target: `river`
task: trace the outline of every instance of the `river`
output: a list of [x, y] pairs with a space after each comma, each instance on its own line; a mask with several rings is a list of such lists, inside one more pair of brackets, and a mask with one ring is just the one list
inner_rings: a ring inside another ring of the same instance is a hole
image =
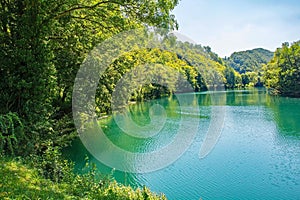
[[[181, 139], [174, 144], [169, 151], [174, 151], [173, 160], [169, 160], [158, 157], [162, 160], [149, 160], [140, 163], [154, 168], [141, 168], [151, 172], [136, 171], [139, 173], [125, 172], [118, 170], [113, 171], [114, 178], [119, 182], [136, 187], [145, 185], [157, 193], [164, 193], [170, 200], [229, 199], [300, 199], [300, 99], [270, 96], [265, 90], [252, 89], [221, 92], [205, 92], [185, 94], [179, 94], [175, 96], [131, 105], [126, 109], [130, 115], [130, 120], [116, 118], [119, 114], [100, 120], [99, 124], [107, 137], [117, 146], [127, 151], [139, 153], [158, 152], [176, 140], [176, 135], [180, 134]], [[90, 161], [96, 163], [100, 172], [104, 174], [112, 174], [112, 169], [99, 161], [89, 153], [79, 139], [74, 141], [71, 147], [65, 150], [65, 156], [74, 161], [77, 170], [83, 168], [86, 155], [90, 157]], [[127, 133], [131, 131], [134, 135], [134, 131], [146, 130], [150, 137], [144, 134], [141, 138]], [[176, 155], [175, 145], [181, 153]], [[207, 153], [201, 156], [201, 148]], [[131, 128], [133, 120], [135, 128]], [[180, 148], [182, 144], [187, 148]], [[158, 169], [154, 169], [158, 165]]]

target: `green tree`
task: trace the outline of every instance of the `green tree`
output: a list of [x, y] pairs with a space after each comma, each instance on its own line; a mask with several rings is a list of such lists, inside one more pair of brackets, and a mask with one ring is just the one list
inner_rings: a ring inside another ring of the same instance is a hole
[[284, 96], [289, 96], [300, 97], [300, 64], [299, 66], [300, 58], [300, 41], [291, 44], [291, 46], [287, 43], [283, 43], [281, 48], [277, 49], [272, 60], [264, 67], [264, 75], [263, 77], [265, 81], [267, 86], [273, 90], [273, 92]]
[[228, 88], [234, 88], [236, 83], [236, 81], [235, 72], [233, 68], [229, 67], [228, 66], [225, 70], [226, 86]]
[[[87, 54], [96, 44], [117, 33], [134, 28], [144, 26], [163, 28], [170, 30], [177, 28], [177, 24], [171, 11], [177, 4], [179, 0], [142, 0], [138, 1], [130, 0], [115, 0], [111, 1], [101, 0], [92, 0], [88, 1], [78, 0], [51, 0], [47, 1], [39, 0], [2, 0], [0, 4], [0, 73], [2, 80], [0, 87], [1, 94], [0, 99], [0, 114], [11, 112], [17, 113], [23, 122], [27, 133], [33, 140], [42, 141], [48, 138], [57, 140], [57, 134], [62, 134], [67, 130], [72, 130], [72, 120], [65, 117], [71, 113], [71, 95], [74, 78], [80, 65]], [[67, 123], [61, 123], [62, 118]]]
[[261, 72], [262, 70], [262, 65], [267, 63], [271, 60], [273, 56], [273, 52], [270, 51], [265, 49], [259, 48], [251, 50], [236, 52], [235, 52], [228, 58], [225, 59], [225, 63], [233, 68], [241, 74], [243, 74], [247, 72]]
[[0, 55], [0, 71], [2, 79], [0, 86], [2, 92], [0, 103], [0, 113], [3, 114], [10, 112], [14, 112], [37, 128], [42, 121], [48, 118], [54, 111], [52, 108], [52, 100], [55, 95], [56, 79], [56, 71], [55, 67], [51, 61], [53, 57], [53, 53], [49, 48], [48, 44], [45, 38], [48, 32], [48, 27], [43, 25], [46, 16], [41, 8], [43, 4], [41, 1], [1, 1], [1, 23], [0, 44], [1, 48]]
[[242, 83], [244, 87], [248, 85], [250, 82], [249, 75], [247, 74], [241, 74], [242, 82]]

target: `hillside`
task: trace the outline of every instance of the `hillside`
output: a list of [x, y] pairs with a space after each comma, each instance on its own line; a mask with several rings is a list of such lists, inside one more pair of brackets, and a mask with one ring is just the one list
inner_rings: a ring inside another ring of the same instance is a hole
[[255, 48], [257, 49], [249, 50], [245, 51], [235, 52], [228, 58], [224, 58], [225, 63], [233, 68], [241, 74], [243, 74], [247, 72], [261, 72], [263, 64], [267, 64], [272, 58], [274, 53], [268, 50], [261, 48]]

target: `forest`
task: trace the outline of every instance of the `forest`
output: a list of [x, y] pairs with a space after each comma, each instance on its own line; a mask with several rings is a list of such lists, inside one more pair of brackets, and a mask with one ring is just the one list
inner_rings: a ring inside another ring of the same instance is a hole
[[[164, 70], [159, 67], [153, 68], [153, 73], [159, 73], [166, 84], [174, 87], [166, 87], [153, 83], [138, 86], [130, 96], [120, 100], [123, 107], [132, 102], [144, 101], [171, 95], [175, 92], [179, 83], [176, 77], [169, 76], [171, 70], [178, 72], [187, 80], [194, 92], [198, 92], [221, 87], [228, 89], [259, 86], [267, 86], [274, 94], [286, 96], [300, 97], [300, 42], [285, 43], [273, 53], [263, 49], [234, 53], [230, 57], [222, 59], [208, 47], [179, 41], [170, 32], [179, 26], [172, 12], [179, 0], [115, 0], [111, 1], [101, 0], [84, 1], [80, 0], [2, 0], [0, 6], [0, 75], [1, 79], [0, 90], [0, 153], [1, 167], [0, 198], [57, 198], [93, 199], [97, 198], [110, 199], [165, 199], [164, 195], [156, 195], [146, 188], [134, 190], [129, 187], [120, 185], [109, 177], [99, 180], [92, 165], [87, 161], [88, 174], [78, 175], [72, 171], [72, 164], [61, 156], [61, 150], [72, 142], [77, 136], [72, 114], [72, 95], [75, 78], [80, 67], [91, 50], [98, 44], [119, 33], [134, 29], [162, 29], [161, 39], [174, 48], [176, 53], [157, 48], [147, 49], [138, 49], [125, 53], [108, 66], [105, 75], [99, 76], [99, 82], [96, 93], [96, 113], [99, 117], [111, 114], [112, 110], [111, 104], [113, 92], [119, 80], [129, 71], [141, 65], [153, 63], [157, 66], [170, 66]], [[20, 174], [21, 179], [16, 179], [12, 173]], [[42, 190], [39, 196], [34, 190]], [[49, 186], [50, 190], [42, 189]], [[24, 181], [29, 183], [24, 187]]]
[[256, 49], [238, 52], [234, 52], [231, 56], [227, 58], [225, 56], [224, 60], [226, 64], [230, 66], [241, 74], [242, 82], [242, 86], [249, 85], [259, 87], [263, 86], [263, 82], [262, 78], [263, 72], [263, 65], [267, 64], [272, 58], [274, 53], [268, 50], [262, 48], [258, 48]]

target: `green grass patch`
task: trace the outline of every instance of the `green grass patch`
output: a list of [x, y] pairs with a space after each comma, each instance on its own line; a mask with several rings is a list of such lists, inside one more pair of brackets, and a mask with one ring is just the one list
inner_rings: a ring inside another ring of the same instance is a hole
[[25, 159], [8, 157], [0, 155], [0, 199], [80, 199], [85, 199], [122, 200], [161, 200], [166, 199], [164, 195], [157, 195], [153, 193], [147, 188], [139, 188], [135, 190], [130, 187], [122, 185], [112, 179], [106, 178], [100, 180], [95, 178], [95, 173], [94, 171], [81, 175], [75, 174], [72, 172], [67, 172], [71, 174], [63, 174], [68, 177], [60, 179], [62, 180], [57, 181], [45, 178], [41, 173], [41, 169], [34, 167], [36, 164], [36, 159], [29, 160]]

